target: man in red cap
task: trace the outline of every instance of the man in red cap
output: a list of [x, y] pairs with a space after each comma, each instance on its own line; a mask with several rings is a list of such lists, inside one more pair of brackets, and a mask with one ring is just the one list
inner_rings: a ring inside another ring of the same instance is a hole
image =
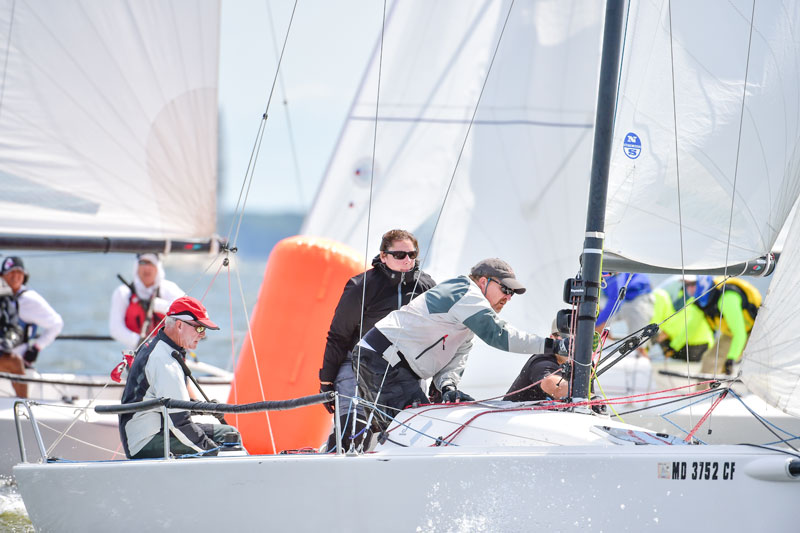
[[[193, 350], [208, 329], [220, 329], [208, 316], [206, 309], [201, 302], [191, 296], [184, 296], [175, 300], [168, 309], [164, 327], [160, 329], [154, 338], [142, 345], [137, 352], [129, 373], [122, 399], [123, 404], [162, 398], [169, 398], [186, 401], [190, 400], [186, 379], [180, 360], [185, 359], [186, 349]], [[238, 431], [233, 427], [223, 424], [200, 424], [192, 422], [189, 412], [171, 409], [168, 419], [170, 434], [170, 449], [173, 454], [190, 454], [201, 453], [215, 456], [225, 434]], [[163, 417], [159, 410], [120, 415], [120, 434], [126, 456], [130, 458], [163, 457]]]

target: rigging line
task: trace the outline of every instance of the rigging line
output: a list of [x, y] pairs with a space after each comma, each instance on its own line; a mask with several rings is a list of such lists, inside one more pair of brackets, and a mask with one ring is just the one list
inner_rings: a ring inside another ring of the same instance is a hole
[[[231, 326], [230, 331], [231, 350], [230, 365], [231, 369], [235, 370], [236, 366], [235, 347], [234, 321], [233, 316], [232, 288], [231, 281], [231, 273], [229, 267], [227, 271], [228, 292], [229, 314], [229, 318]], [[232, 380], [231, 387], [233, 394], [233, 403], [238, 405], [238, 386], [234, 386], [235, 380]]]
[[759, 415], [732, 389], [729, 390], [733, 395], [750, 413], [757, 420], [771, 433], [777, 438], [795, 451], [799, 450], [790, 444], [788, 440], [777, 433], [772, 428], [778, 429], [795, 439], [799, 437], [777, 426], [765, 418]]
[[[288, 24], [280, 54], [273, 79], [266, 106], [261, 120], [256, 138], [240, 193], [236, 208], [238, 211], [240, 200], [242, 205], [238, 220], [235, 236], [233, 242], [235, 247], [241, 225], [244, 211], [255, 171], [255, 168], [265, 129], [271, 103], [289, 36], [292, 26], [297, 4], [297, 0], [295, 0]], [[234, 221], [232, 221], [228, 237], [230, 243], [230, 233], [233, 227]], [[242, 192], [246, 188], [243, 202], [242, 200]]]
[[[731, 197], [729, 221], [726, 250], [724, 276], [727, 278], [729, 256], [733, 217], [740, 155], [743, 125], [750, 61], [750, 55], [752, 47], [752, 38], [754, 23], [755, 6], [756, 0], [753, 0], [752, 6], [748, 45], [740, 113], [740, 117], [737, 141], [737, 148], [735, 161], [733, 187], [731, 193]], [[722, 284], [722, 293], [719, 301], [720, 309], [720, 317], [718, 326], [718, 330], [721, 330], [724, 314], [722, 303], [724, 299], [726, 290], [726, 285]], [[718, 367], [720, 343], [717, 343], [714, 361], [714, 375], [716, 378]], [[733, 342], [731, 342], [731, 348], [733, 348]], [[726, 360], [728, 354], [725, 354]]]
[[[685, 273], [685, 256], [682, 217], [682, 210], [680, 182], [680, 161], [678, 145], [678, 136], [677, 111], [675, 81], [674, 56], [672, 23], [671, 0], [668, 4], [670, 48], [670, 63], [672, 98], [673, 126], [675, 157], [677, 190], [678, 210], [679, 225], [678, 223], [681, 264], [681, 272], [683, 288], [683, 310], [687, 307], [686, 296]], [[689, 340], [688, 339], [688, 313], [684, 311], [684, 321], [685, 343], [687, 354], [686, 370], [687, 376], [687, 385], [691, 382], [689, 376], [691, 371], [688, 355]], [[693, 424], [693, 414], [690, 406], [689, 417], [689, 423]]]
[[[472, 126], [475, 122], [476, 116], [490, 75], [511, 14], [514, 4], [514, 0], [512, 0], [506, 16], [489, 65], [468, 126], [446, 191], [431, 234], [425, 254], [419, 261], [420, 266], [424, 264], [428, 253], [433, 244], [438, 226], [458, 169]], [[419, 281], [418, 277], [413, 288], [412, 292], [415, 292]], [[377, 122], [377, 109], [376, 111], [376, 124]]]
[[6, 51], [4, 59], [2, 79], [0, 82], [0, 116], [2, 116], [3, 105], [5, 85], [6, 78], [11, 45], [11, 40], [13, 31], [13, 27], [15, 8], [16, 1], [12, 0], [9, 23], [9, 31], [6, 46]]
[[225, 239], [230, 243], [230, 239], [237, 221], [238, 214], [242, 203], [248, 177], [254, 164], [254, 159], [258, 143], [258, 139], [262, 136], [262, 131], [265, 127], [266, 119], [263, 115], [259, 122], [259, 126], [250, 155], [245, 172], [245, 177], [242, 182], [236, 204], [234, 210], [234, 216], [233, 216]]
[[620, 90], [624, 61], [627, 38], [627, 32], [629, 20], [631, 1], [629, 0], [626, 12], [624, 29], [623, 30], [623, 40], [621, 50], [618, 80], [613, 119], [612, 124], [616, 124], [616, 117], [619, 104]]
[[[235, 268], [234, 271], [236, 275], [237, 284], [247, 325], [247, 333], [251, 348], [257, 376], [259, 377], [258, 381], [261, 400], [266, 402], [266, 396], [261, 378], [262, 374], [259, 367], [259, 358], [256, 352], [256, 344], [253, 339], [252, 332], [250, 325], [251, 323], [244, 295], [242, 283], [239, 274], [239, 268]], [[264, 411], [266, 419], [269, 436], [272, 445], [273, 453], [277, 453], [274, 437], [269, 414], [269, 411]], [[231, 387], [237, 387], [238, 385], [235, 378]]]
[[449, 182], [430, 237], [428, 247], [423, 258], [420, 262], [421, 265], [425, 263], [428, 252], [432, 245], [447, 201], [455, 179], [457, 171], [473, 125], [484, 93], [501, 43], [514, 5], [514, 0], [511, 0], [507, 13], [490, 62], [479, 94], [466, 132]]
[[96, 401], [109, 385], [106, 383], [91, 397], [89, 399], [85, 406], [70, 406], [78, 411], [73, 419], [60, 435], [53, 443], [47, 451], [48, 457], [52, 451], [61, 441], [78, 421], [82, 416], [86, 416], [86, 412]]
[[[364, 316], [366, 301], [366, 273], [368, 266], [370, 241], [369, 243], [374, 184], [375, 159], [377, 140], [378, 117], [380, 102], [380, 94], [382, 71], [382, 65], [386, 24], [386, 0], [384, 0], [383, 6], [378, 65], [378, 72], [376, 88], [375, 122], [373, 130], [373, 137], [368, 204], [367, 209], [366, 239], [365, 243], [364, 268], [359, 328], [359, 340], [363, 335]], [[361, 351], [359, 347], [355, 373], [355, 387], [354, 396], [358, 396], [358, 385], [360, 374]], [[351, 436], [355, 434], [356, 422], [354, 417]], [[383, 379], [385, 380], [389, 367], [387, 366]], [[368, 426], [372, 419], [373, 411], [369, 416]], [[383, 385], [383, 380], [377, 395], [379, 396]]]
[[[290, 146], [295, 173], [295, 182], [297, 186], [300, 203], [302, 207], [305, 207], [304, 195], [296, 146], [291, 119], [289, 111], [287, 93], [285, 87], [283, 76], [279, 76], [280, 91], [283, 96], [283, 102], [287, 125], [288, 134]], [[276, 40], [272, 14], [269, 1], [265, 1], [270, 26], [274, 55], [278, 58], [278, 45]]]

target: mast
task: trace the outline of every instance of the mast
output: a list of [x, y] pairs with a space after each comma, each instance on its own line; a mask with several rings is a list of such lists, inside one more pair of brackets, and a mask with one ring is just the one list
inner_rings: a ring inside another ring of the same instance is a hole
[[584, 246], [581, 257], [583, 290], [575, 290], [572, 294], [577, 296], [578, 310], [577, 329], [575, 333], [573, 396], [578, 399], [589, 397], [592, 347], [600, 287], [606, 203], [619, 69], [624, 0], [607, 0], [606, 6], [601, 63], [596, 111], [594, 140]]

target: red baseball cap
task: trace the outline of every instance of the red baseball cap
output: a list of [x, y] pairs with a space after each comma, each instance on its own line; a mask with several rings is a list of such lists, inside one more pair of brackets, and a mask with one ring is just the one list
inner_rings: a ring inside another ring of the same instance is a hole
[[192, 321], [204, 326], [209, 329], [214, 330], [219, 330], [219, 328], [208, 316], [207, 310], [199, 300], [190, 296], [184, 296], [173, 301], [166, 315], [187, 322]]

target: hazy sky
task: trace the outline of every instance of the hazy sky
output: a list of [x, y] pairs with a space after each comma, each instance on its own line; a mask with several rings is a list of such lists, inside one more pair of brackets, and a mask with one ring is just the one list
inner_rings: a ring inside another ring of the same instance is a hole
[[[292, 25], [256, 168], [254, 182], [247, 201], [247, 212], [305, 210], [312, 200], [381, 27], [383, 3], [375, 0], [299, 0]], [[233, 209], [239, 194], [275, 73], [278, 53], [283, 42], [294, 2], [289, 0], [222, 0], [219, 98], [220, 102], [220, 162], [221, 204], [223, 209]], [[287, 118], [287, 108], [293, 134], [297, 165], [292, 154]]]

